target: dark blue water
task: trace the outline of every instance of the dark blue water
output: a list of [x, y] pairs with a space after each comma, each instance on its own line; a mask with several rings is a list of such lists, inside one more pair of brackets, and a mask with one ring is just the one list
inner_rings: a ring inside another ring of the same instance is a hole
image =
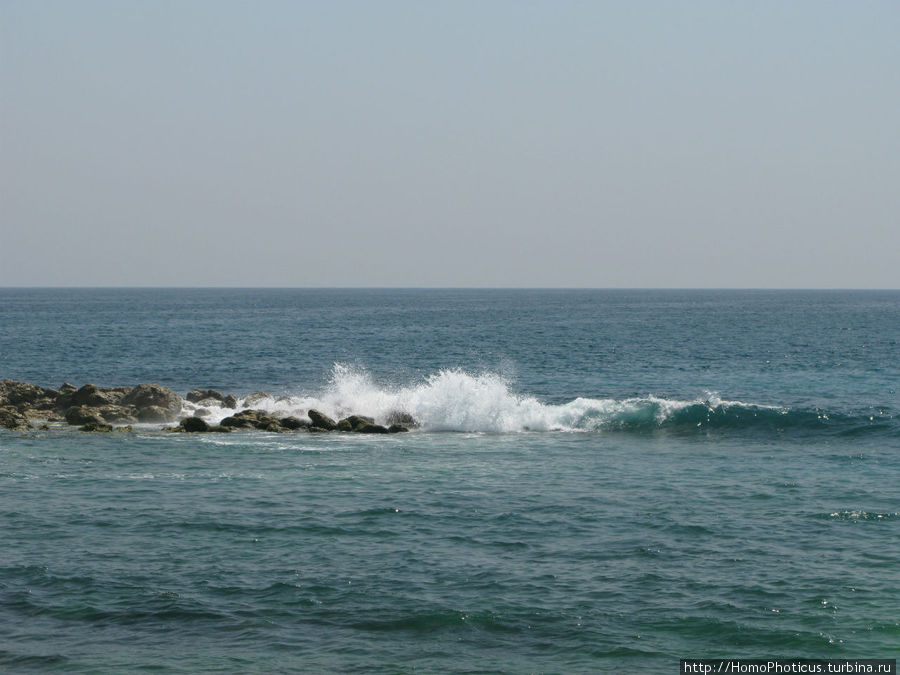
[[625, 667], [674, 673], [684, 657], [895, 657], [900, 640], [900, 292], [324, 290], [34, 290], [0, 290], [0, 377], [58, 387], [63, 381], [109, 385], [157, 382], [183, 393], [200, 385], [236, 393], [273, 392], [265, 405], [278, 412], [302, 414], [307, 406], [380, 415], [403, 406], [423, 421], [423, 429], [391, 437], [250, 432], [221, 435], [175, 435], [150, 429], [93, 436], [65, 428], [0, 434], [0, 666], [13, 671], [108, 672], [155, 670], [166, 672], [615, 672]]

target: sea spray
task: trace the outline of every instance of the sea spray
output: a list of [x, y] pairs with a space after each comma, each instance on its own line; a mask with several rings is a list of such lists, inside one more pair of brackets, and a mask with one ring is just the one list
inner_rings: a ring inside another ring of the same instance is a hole
[[[652, 395], [619, 399], [578, 397], [561, 404], [542, 403], [536, 397], [515, 392], [512, 383], [499, 374], [488, 372], [472, 373], [459, 369], [442, 369], [406, 386], [379, 385], [365, 369], [335, 363], [326, 386], [318, 393], [276, 397], [256, 394], [239, 400], [239, 407], [252, 407], [279, 416], [307, 417], [308, 409], [316, 409], [337, 420], [352, 414], [370, 415], [380, 424], [386, 424], [394, 412], [410, 413], [425, 431], [504, 433], [530, 431], [600, 432], [605, 431], [653, 432], [657, 431], [692, 432], [699, 430], [784, 432], [802, 430], [846, 433], [887, 429], [896, 434], [891, 414], [881, 410], [876, 414], [830, 414], [817, 410], [793, 409], [783, 406], [723, 399], [717, 394], [708, 392], [692, 400], [668, 399]], [[208, 408], [207, 421], [215, 424], [235, 411], [214, 405]], [[186, 401], [184, 414], [194, 414], [199, 406]]]

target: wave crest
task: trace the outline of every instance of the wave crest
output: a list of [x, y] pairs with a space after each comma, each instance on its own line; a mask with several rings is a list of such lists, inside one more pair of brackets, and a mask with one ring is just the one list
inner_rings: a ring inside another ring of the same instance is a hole
[[[353, 414], [369, 415], [384, 425], [393, 413], [403, 411], [415, 417], [423, 430], [501, 433], [525, 431], [624, 431], [769, 430], [778, 432], [789, 429], [832, 430], [852, 433], [864, 427], [883, 427], [891, 421], [891, 416], [867, 417], [828, 415], [816, 410], [794, 410], [786, 407], [725, 400], [714, 394], [691, 400], [674, 400], [652, 396], [617, 399], [576, 398], [564, 404], [544, 404], [534, 397], [515, 393], [506, 379], [494, 373], [473, 374], [457, 369], [441, 370], [412, 385], [394, 387], [378, 385], [367, 371], [342, 364], [334, 364], [328, 385], [318, 395], [276, 397], [266, 394], [253, 394], [239, 400], [239, 407], [254, 407], [280, 416], [293, 415], [305, 419], [308, 409], [315, 408], [336, 419]], [[208, 421], [216, 422], [233, 413], [231, 409], [212, 407], [208, 409]], [[197, 405], [185, 403], [185, 414], [194, 414]]]

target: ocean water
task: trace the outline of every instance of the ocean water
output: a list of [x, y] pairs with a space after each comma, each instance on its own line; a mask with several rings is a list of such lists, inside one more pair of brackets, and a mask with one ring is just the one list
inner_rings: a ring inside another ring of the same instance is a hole
[[168, 434], [146, 425], [131, 433], [85, 434], [69, 428], [0, 433], [0, 670], [12, 672], [622, 672], [677, 672], [680, 657], [896, 658], [900, 637], [900, 292], [473, 290], [0, 289], [0, 377], [57, 387], [64, 381], [112, 386], [156, 381], [183, 394], [198, 386], [253, 397], [253, 406], [302, 417], [310, 406], [332, 414], [410, 412], [423, 424], [414, 432], [387, 436], [294, 433]]

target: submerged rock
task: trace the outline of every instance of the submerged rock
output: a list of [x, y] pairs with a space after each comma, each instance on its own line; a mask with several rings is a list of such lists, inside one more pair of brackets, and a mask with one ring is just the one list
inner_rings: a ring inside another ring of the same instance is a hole
[[372, 423], [367, 423], [353, 430], [359, 433], [372, 434], [386, 434], [390, 432], [386, 427]]
[[314, 409], [310, 409], [307, 413], [312, 423], [311, 428], [323, 429], [329, 431], [336, 430], [337, 424], [333, 419]]
[[114, 429], [111, 425], [100, 422], [90, 422], [78, 428], [80, 431], [87, 432], [110, 432]]

